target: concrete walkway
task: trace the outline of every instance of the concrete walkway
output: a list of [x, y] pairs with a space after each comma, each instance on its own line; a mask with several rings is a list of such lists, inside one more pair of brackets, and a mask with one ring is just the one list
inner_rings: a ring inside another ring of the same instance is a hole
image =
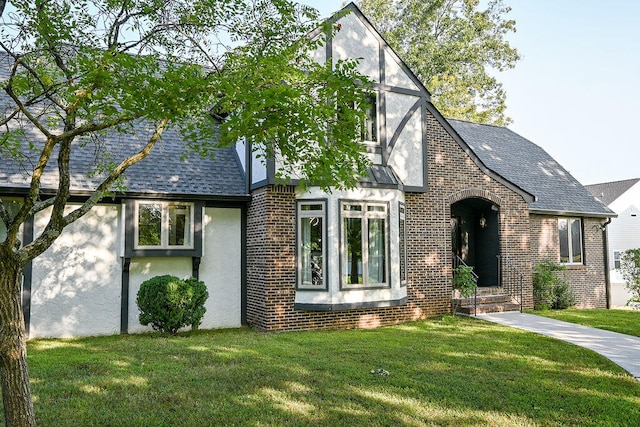
[[640, 382], [640, 337], [636, 337], [561, 321], [531, 314], [515, 312], [478, 314], [477, 318], [487, 321], [533, 332], [565, 341], [594, 351], [609, 359], [627, 371]]

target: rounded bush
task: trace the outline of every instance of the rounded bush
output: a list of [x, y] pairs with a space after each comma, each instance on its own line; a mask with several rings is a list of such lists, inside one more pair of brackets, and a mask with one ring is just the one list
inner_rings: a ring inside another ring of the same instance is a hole
[[206, 310], [204, 304], [209, 296], [205, 283], [192, 277], [184, 281], [172, 275], [154, 277], [142, 283], [138, 292], [136, 301], [140, 311], [139, 320], [142, 325], [151, 325], [154, 330], [158, 330], [166, 333], [175, 334], [179, 329], [188, 325], [195, 329], [199, 326]]

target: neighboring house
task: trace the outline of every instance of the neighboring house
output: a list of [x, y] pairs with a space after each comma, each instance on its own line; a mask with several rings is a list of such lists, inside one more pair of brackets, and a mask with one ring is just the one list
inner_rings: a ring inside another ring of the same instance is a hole
[[[158, 274], [196, 275], [208, 285], [210, 295], [202, 328], [235, 327], [247, 323], [261, 330], [285, 330], [372, 327], [414, 320], [451, 311], [452, 267], [458, 257], [476, 268], [482, 288], [505, 286], [517, 273], [523, 285], [521, 302], [525, 308], [532, 308], [532, 265], [546, 257], [569, 266], [567, 275], [581, 307], [605, 307], [605, 258], [602, 226], [612, 214], [539, 147], [505, 128], [444, 119], [431, 102], [429, 93], [356, 7], [350, 3], [351, 14], [334, 16], [342, 27], [315, 56], [318, 61], [361, 58], [360, 71], [375, 81], [375, 96], [371, 101], [369, 118], [363, 127], [363, 143], [374, 165], [356, 189], [326, 193], [313, 186], [304, 190], [293, 181], [284, 186], [276, 180], [277, 162], [260, 163], [253, 153], [261, 148], [239, 144], [233, 149], [219, 149], [214, 161], [191, 155], [185, 163], [179, 160], [183, 141], [174, 133], [166, 134], [148, 159], [128, 170], [128, 191], [109, 198], [62, 234], [53, 246], [25, 270], [24, 305], [30, 336], [74, 336], [148, 330], [138, 324], [135, 297], [141, 281]], [[0, 197], [19, 200], [30, 177], [19, 166], [0, 157]], [[95, 155], [87, 146], [74, 160], [74, 200], [81, 200], [93, 186], [84, 173]], [[42, 227], [38, 216], [24, 229], [24, 241], [29, 241]], [[179, 224], [180, 236], [170, 235], [171, 223]], [[119, 143], [136, 144], [135, 138], [126, 141], [108, 140], [113, 148]]]
[[608, 246], [608, 257], [609, 261], [608, 270], [611, 289], [611, 298], [610, 303], [612, 307], [625, 307], [627, 302], [632, 296], [626, 288], [624, 280], [620, 271], [620, 256], [625, 250], [640, 248], [640, 178], [626, 180], [589, 185], [585, 186], [591, 193], [618, 215], [607, 228]]

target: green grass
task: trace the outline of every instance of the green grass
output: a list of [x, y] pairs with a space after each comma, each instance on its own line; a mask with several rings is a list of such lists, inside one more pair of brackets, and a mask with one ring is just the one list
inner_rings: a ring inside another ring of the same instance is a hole
[[[640, 384], [614, 364], [592, 352], [542, 336], [473, 319], [447, 316], [426, 321], [372, 330], [324, 331], [262, 334], [248, 329], [204, 331], [169, 337], [152, 334], [65, 340], [33, 340], [27, 345], [37, 421], [43, 426], [201, 426], [206, 425], [293, 426], [318, 425], [343, 426], [448, 425], [463, 426], [566, 425], [595, 426], [640, 425]], [[376, 369], [385, 369], [390, 375], [371, 374]]]
[[551, 310], [535, 311], [530, 313], [547, 317], [588, 326], [612, 331], [629, 335], [640, 337], [640, 310], [630, 310], [614, 309], [610, 310], [604, 309], [568, 309], [566, 310]]

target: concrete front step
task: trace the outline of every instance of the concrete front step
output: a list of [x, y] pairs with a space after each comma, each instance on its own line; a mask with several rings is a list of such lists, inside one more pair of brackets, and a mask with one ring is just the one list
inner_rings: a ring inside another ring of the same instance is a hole
[[[476, 299], [475, 299], [477, 304], [483, 304], [502, 303], [511, 302], [512, 300], [511, 296], [504, 294], [498, 294], [496, 295], [478, 295]], [[474, 305], [474, 296], [467, 298], [454, 298], [453, 302], [457, 302], [461, 305]]]
[[518, 303], [510, 302], [503, 303], [478, 304], [475, 311], [473, 305], [468, 305], [462, 306], [456, 311], [459, 313], [471, 315], [478, 314], [494, 313], [499, 312], [503, 312], [520, 311], [520, 306]]
[[490, 313], [512, 311], [520, 311], [520, 305], [514, 301], [512, 297], [504, 292], [503, 288], [495, 287], [478, 287], [475, 302], [477, 305], [474, 311], [474, 297], [466, 298], [452, 298], [452, 306], [458, 306], [457, 312], [465, 314], [475, 314]]

